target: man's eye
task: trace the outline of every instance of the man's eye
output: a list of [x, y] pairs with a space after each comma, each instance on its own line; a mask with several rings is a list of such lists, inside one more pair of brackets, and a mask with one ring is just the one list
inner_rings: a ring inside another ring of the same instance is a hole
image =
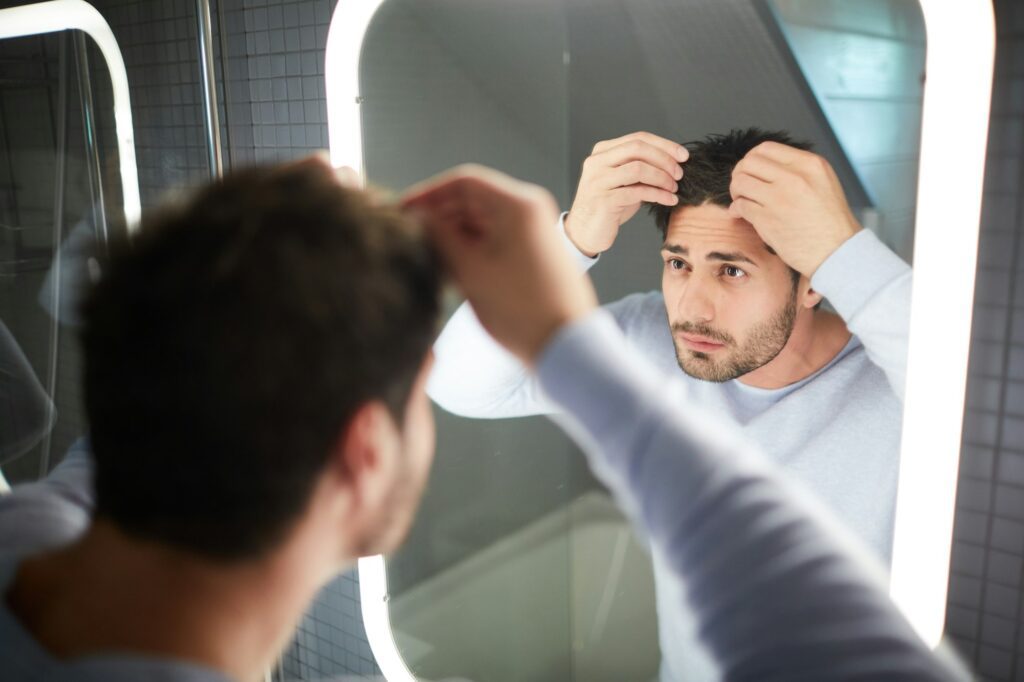
[[740, 278], [746, 276], [747, 273], [742, 269], [735, 266], [728, 266], [728, 265], [723, 268], [723, 272], [727, 277], [732, 278]]
[[683, 261], [676, 259], [669, 259], [668, 264], [669, 268], [675, 270], [680, 270], [684, 269], [686, 265]]

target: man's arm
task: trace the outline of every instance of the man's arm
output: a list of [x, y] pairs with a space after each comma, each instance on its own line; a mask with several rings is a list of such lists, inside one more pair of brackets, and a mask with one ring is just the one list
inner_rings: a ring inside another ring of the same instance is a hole
[[[596, 263], [600, 254], [612, 246], [622, 225], [634, 215], [645, 201], [670, 205], [677, 203], [677, 181], [684, 174], [681, 165], [690, 155], [684, 146], [647, 132], [635, 132], [619, 138], [598, 142], [584, 163], [572, 208], [558, 219], [558, 239], [581, 271], [585, 272]], [[451, 413], [473, 418], [502, 418], [549, 414], [555, 409], [546, 398], [532, 375], [485, 331], [468, 304], [463, 304], [450, 318], [434, 346], [435, 364], [426, 390], [433, 401]], [[611, 304], [617, 317], [629, 316], [633, 300]]]
[[[482, 326], [468, 303], [463, 303], [449, 319], [434, 345], [435, 363], [427, 385], [427, 393], [433, 401], [447, 411], [464, 417], [493, 419], [549, 414], [555, 409], [543, 394], [536, 379], [519, 360], [498, 344]], [[564, 212], [556, 225], [559, 240], [581, 272], [587, 272], [599, 259], [585, 255], [572, 243], [564, 229]]]
[[904, 397], [909, 334], [912, 278], [911, 268], [868, 230], [862, 230], [841, 245], [816, 271], [811, 281], [813, 287], [830, 301], [852, 332], [860, 338], [871, 361], [883, 370], [896, 395], [902, 401]]
[[599, 311], [562, 329], [542, 354], [536, 368], [542, 385], [563, 413], [562, 422], [581, 444], [593, 468], [676, 573], [685, 580], [703, 639], [715, 656], [725, 680], [855, 679], [918, 680], [961, 680], [969, 676], [948, 653], [931, 653], [888, 597], [880, 568], [822, 506], [778, 475], [756, 448], [743, 440], [738, 427], [687, 402], [681, 381], [661, 376], [629, 346], [608, 314]]
[[729, 212], [751, 223], [763, 240], [790, 266], [809, 279], [815, 291], [829, 299], [851, 331], [861, 339], [871, 360], [884, 371], [893, 390], [902, 401], [905, 391], [906, 359], [909, 327], [911, 268], [859, 224], [850, 209], [837, 176], [826, 160], [821, 156], [774, 142], [766, 142], [754, 148], [734, 169], [730, 191], [733, 201]]
[[68, 543], [84, 532], [90, 522], [95, 502], [93, 486], [93, 463], [87, 440], [81, 439], [72, 446], [64, 460], [43, 480], [15, 486], [10, 493], [0, 496], [0, 550], [17, 554], [36, 552]]

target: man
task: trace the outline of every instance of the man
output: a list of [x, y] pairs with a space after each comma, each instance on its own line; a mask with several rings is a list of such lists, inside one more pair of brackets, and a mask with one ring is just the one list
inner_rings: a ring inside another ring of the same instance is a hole
[[595, 473], [610, 488], [672, 572], [694, 587], [690, 597], [703, 637], [725, 679], [741, 681], [806, 680], [967, 680], [970, 676], [946, 650], [929, 653], [886, 597], [881, 568], [815, 500], [777, 475], [773, 467], [729, 422], [690, 400], [678, 376], [665, 376], [631, 348], [608, 311], [598, 310], [590, 282], [578, 276], [550, 227], [556, 213], [550, 195], [483, 169], [461, 169], [413, 191], [406, 203], [424, 216], [448, 267], [487, 331], [527, 369], [562, 415], [565, 427], [578, 439]]
[[[342, 188], [328, 167], [315, 159], [288, 167], [245, 171], [207, 188], [188, 204], [147, 219], [131, 249], [121, 244], [86, 301], [84, 313], [85, 392], [95, 463], [82, 444], [49, 477], [0, 499], [0, 652], [5, 680], [254, 680], [272, 663], [318, 587], [361, 554], [394, 549], [407, 528], [426, 476], [434, 441], [424, 387], [439, 281], [431, 252], [416, 225], [358, 191]], [[570, 416], [598, 471], [662, 549], [670, 567], [701, 587], [697, 608], [710, 645], [731, 679], [965, 679], [955, 662], [932, 656], [897, 611], [854, 548], [735, 435], [687, 404], [661, 405], [653, 397], [665, 380], [631, 352], [565, 254], [551, 246], [555, 203], [544, 191], [482, 169], [467, 169], [414, 190], [405, 205], [422, 216], [454, 276], [494, 336], [527, 365]], [[748, 608], [741, 618], [728, 615], [738, 597]], [[663, 484], [668, 479], [687, 482], [686, 495]], [[722, 571], [745, 561], [755, 570]], [[724, 543], [707, 525], [727, 531]]]
[[[829, 164], [784, 135], [752, 129], [711, 136], [685, 147], [645, 132], [598, 144], [585, 163], [575, 201], [564, 221], [564, 234], [575, 257], [587, 268], [615, 241], [620, 226], [649, 201], [662, 235], [663, 291], [632, 295], [606, 306], [626, 336], [666, 376], [683, 375], [689, 396], [697, 403], [742, 425], [744, 434], [815, 493], [887, 563], [890, 554], [896, 490], [911, 269], [855, 221]], [[454, 413], [477, 417], [509, 417], [558, 411], [534, 379], [484, 334], [470, 309], [465, 307], [455, 313], [435, 345], [436, 365], [427, 390], [435, 401]], [[708, 680], [719, 676], [711, 659], [696, 640], [696, 623], [675, 605], [685, 600], [685, 590], [656, 548], [653, 553], [658, 599], [659, 632], [665, 680]], [[826, 295], [840, 315], [818, 307]]]
[[0, 498], [0, 656], [3, 680], [257, 680], [275, 662], [317, 590], [359, 556], [394, 550], [409, 526], [433, 456], [433, 414], [424, 390], [439, 309], [440, 272], [421, 228], [393, 207], [380, 206], [364, 192], [343, 188], [328, 165], [315, 159], [289, 166], [243, 171], [205, 189], [188, 202], [148, 217], [131, 245], [121, 244], [103, 266], [102, 280], [88, 293], [83, 310], [84, 399], [91, 433], [48, 478]]

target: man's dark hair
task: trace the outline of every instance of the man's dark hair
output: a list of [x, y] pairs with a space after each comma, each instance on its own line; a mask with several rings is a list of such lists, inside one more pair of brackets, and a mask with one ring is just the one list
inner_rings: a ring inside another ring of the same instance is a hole
[[[684, 176], [678, 183], [677, 195], [680, 200], [675, 207], [652, 203], [647, 206], [664, 240], [672, 213], [679, 208], [701, 206], [707, 204], [728, 208], [732, 202], [730, 187], [734, 168], [749, 152], [762, 143], [772, 141], [807, 151], [812, 149], [812, 143], [793, 139], [786, 131], [765, 131], [756, 127], [742, 129], [734, 129], [725, 134], [711, 134], [700, 140], [683, 143], [690, 153], [689, 161], [684, 162]], [[795, 286], [799, 280], [800, 274], [791, 268]]]
[[146, 217], [135, 239], [114, 246], [83, 306], [84, 394], [96, 464], [96, 513], [129, 534], [222, 560], [256, 557], [275, 545], [301, 514], [331, 450], [355, 409], [369, 400], [383, 400], [400, 425], [413, 382], [436, 334], [441, 284], [437, 260], [420, 229], [397, 209], [377, 204], [365, 191], [340, 187], [326, 163], [309, 162], [244, 170], [210, 185], [187, 202]]

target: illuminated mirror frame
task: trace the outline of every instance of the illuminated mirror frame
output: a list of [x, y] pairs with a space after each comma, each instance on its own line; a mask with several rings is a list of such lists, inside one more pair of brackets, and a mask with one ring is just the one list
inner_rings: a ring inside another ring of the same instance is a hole
[[132, 119], [127, 74], [122, 56], [110, 27], [96, 9], [82, 0], [53, 0], [45, 2], [0, 10], [0, 40], [58, 32], [66, 30], [78, 30], [90, 36], [99, 48], [105, 60], [112, 82], [116, 136], [118, 145], [125, 219], [129, 230], [135, 230], [140, 217], [141, 209]]
[[[969, 349], [975, 275], [974, 267], [948, 268], [949, 263], [972, 264], [976, 262], [995, 46], [994, 14], [990, 0], [920, 0], [927, 36], [926, 66], [913, 266], [914, 276], [900, 468], [890, 593], [925, 641], [933, 647], [940, 641], [944, 624]], [[336, 166], [349, 166], [364, 174], [359, 78], [359, 61], [366, 30], [383, 0], [344, 0], [335, 9], [327, 39], [325, 73], [331, 162]], [[386, 679], [392, 682], [415, 680], [395, 644], [389, 618], [386, 570], [383, 556], [360, 558], [358, 566], [363, 618], [371, 648]], [[949, 130], [957, 134], [955, 145], [950, 142]], [[949, 170], [955, 156], [957, 173]]]

